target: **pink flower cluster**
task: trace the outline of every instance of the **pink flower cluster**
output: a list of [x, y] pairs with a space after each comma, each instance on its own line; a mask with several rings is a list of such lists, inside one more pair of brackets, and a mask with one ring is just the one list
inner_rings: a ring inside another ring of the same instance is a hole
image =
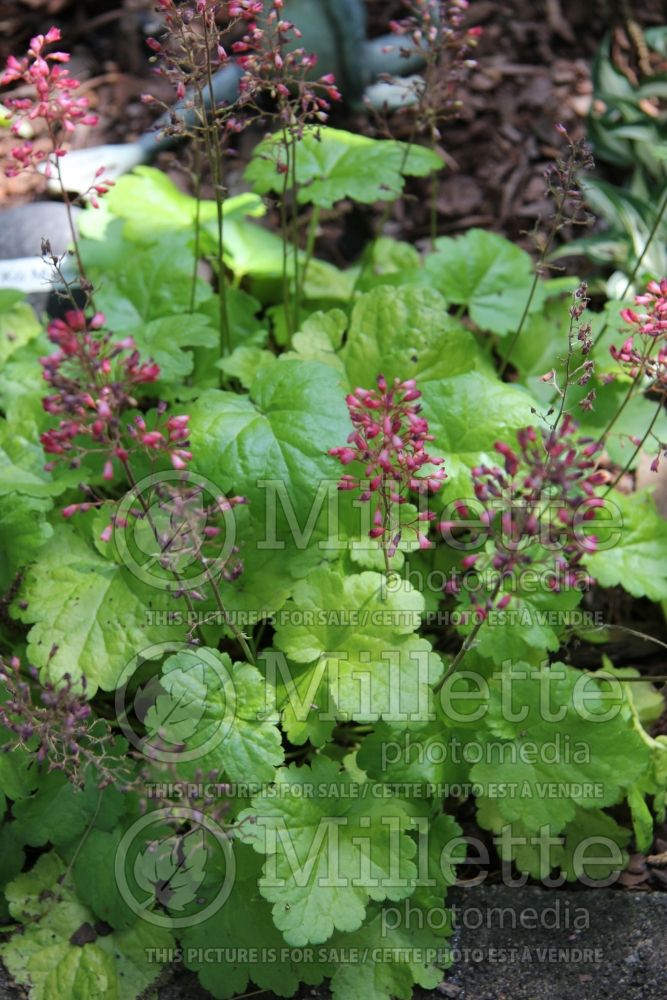
[[[515, 577], [528, 567], [543, 574], [546, 583], [553, 591], [589, 585], [592, 581], [581, 564], [585, 556], [596, 551], [599, 539], [587, 531], [586, 525], [605, 502], [596, 495], [596, 489], [609, 481], [608, 473], [597, 468], [597, 456], [602, 449], [602, 443], [590, 438], [576, 438], [577, 424], [566, 414], [558, 428], [546, 431], [528, 427], [517, 432], [518, 449], [499, 441], [493, 446], [503, 460], [503, 467], [481, 464], [471, 470], [475, 497], [484, 506], [478, 519], [486, 528], [484, 552], [468, 555], [462, 561], [461, 571], [445, 587], [447, 593], [458, 594], [465, 582], [465, 576], [472, 571], [483, 581], [484, 592], [493, 591], [494, 599], [485, 596], [485, 604], [477, 603], [474, 610], [485, 615], [494, 607], [501, 610], [510, 603], [510, 595], [503, 592], [500, 584]], [[462, 505], [457, 512], [463, 520], [442, 522], [438, 527], [445, 537], [463, 527], [471, 512]]]
[[417, 522], [432, 521], [435, 515], [427, 511], [420, 512], [412, 525], [401, 524], [397, 529], [390, 516], [392, 505], [407, 504], [409, 491], [425, 494], [438, 492], [445, 480], [444, 459], [430, 456], [425, 447], [433, 438], [416, 402], [421, 396], [414, 380], [395, 379], [390, 387], [382, 374], [377, 377], [377, 390], [357, 389], [345, 399], [354, 428], [346, 446], [334, 447], [328, 452], [346, 466], [358, 461], [364, 465], [363, 476], [345, 474], [338, 485], [341, 490], [361, 489], [360, 501], [368, 502], [375, 497], [376, 503], [370, 537], [380, 539], [388, 546], [390, 556], [396, 551], [403, 529], [407, 526], [414, 530], [420, 547], [429, 548], [431, 544]]
[[632, 309], [628, 308], [621, 310], [620, 315], [628, 323], [634, 326], [639, 334], [652, 337], [667, 336], [667, 278], [663, 278], [660, 282], [652, 281], [648, 283], [646, 292], [635, 297], [635, 305], [644, 307], [643, 311], [639, 313]]
[[[21, 58], [9, 55], [6, 68], [0, 80], [2, 86], [18, 83], [33, 87], [37, 97], [6, 97], [3, 102], [15, 114], [11, 129], [14, 134], [20, 134], [24, 123], [40, 118], [46, 122], [54, 145], [53, 154], [58, 157], [65, 155], [65, 151], [59, 144], [56, 134], [63, 130], [71, 133], [77, 124], [92, 125], [97, 123], [97, 116], [89, 112], [89, 102], [87, 98], [73, 96], [80, 85], [79, 81], [69, 75], [63, 66], [70, 58], [68, 53], [58, 51], [46, 53], [45, 48], [61, 39], [60, 31], [53, 26], [45, 35], [40, 34], [31, 39], [27, 55]], [[31, 141], [25, 141], [10, 151], [15, 164], [4, 171], [9, 176], [14, 176], [24, 169], [35, 166], [48, 155], [43, 151], [35, 149]], [[101, 184], [94, 187], [104, 187], [96, 193], [104, 194], [108, 185]]]
[[[639, 309], [625, 308], [620, 311], [620, 317], [634, 328], [632, 333], [619, 348], [615, 344], [610, 347], [610, 354], [635, 381], [641, 378], [649, 380], [649, 388], [663, 394], [663, 399], [667, 392], [667, 277], [657, 281], [649, 281], [646, 292], [635, 297], [635, 304]], [[652, 471], [657, 472], [662, 454], [667, 455], [663, 445], [651, 464]], [[635, 338], [642, 338], [638, 347]], [[640, 441], [636, 442], [638, 447], [644, 442]]]
[[[316, 57], [301, 48], [292, 48], [291, 41], [302, 38], [299, 29], [290, 21], [282, 18], [283, 0], [273, 0], [261, 28], [253, 20], [249, 23], [247, 33], [231, 46], [245, 72], [240, 83], [242, 102], [253, 101], [262, 91], [268, 91], [278, 102], [280, 118], [286, 126], [293, 127], [296, 119], [300, 121], [311, 118], [322, 123], [327, 120], [330, 103], [342, 99], [332, 74], [325, 74], [318, 80], [307, 80], [316, 64]], [[262, 8], [262, 4], [252, 5]]]
[[[154, 361], [142, 361], [131, 336], [113, 342], [110, 332], [102, 332], [105, 320], [100, 312], [88, 319], [81, 310], [69, 310], [63, 319], [54, 319], [48, 327], [48, 338], [59, 348], [52, 354], [40, 359], [44, 377], [54, 391], [43, 399], [43, 407], [49, 414], [62, 416], [58, 427], [43, 433], [40, 440], [47, 454], [66, 457], [72, 467], [78, 467], [84, 455], [94, 452], [104, 455], [103, 479], [111, 481], [114, 477], [114, 459], [125, 465], [133, 449], [140, 448], [168, 455], [174, 468], [181, 470], [192, 457], [187, 448], [188, 416], [172, 416], [167, 419], [163, 428], [149, 428], [140, 414], [129, 427], [123, 427], [120, 418], [124, 410], [137, 405], [133, 394], [138, 385], [156, 382], [160, 374], [159, 366]], [[163, 418], [165, 408], [161, 403], [158, 407], [158, 418]], [[51, 461], [47, 468], [54, 468]]]
[[426, 64], [425, 76], [426, 84], [420, 92], [417, 113], [419, 125], [437, 130], [434, 121], [457, 117], [461, 107], [458, 93], [467, 73], [477, 65], [471, 55], [482, 34], [482, 27], [466, 27], [465, 21], [469, 5], [467, 0], [403, 0], [409, 14], [403, 19], [390, 21], [390, 27], [393, 33], [411, 42], [401, 47], [401, 55], [408, 57], [416, 50], [424, 52]]
[[[221, 68], [229, 59], [228, 53], [220, 42], [217, 21], [218, 17], [226, 14], [225, 7], [237, 8], [238, 4], [225, 5], [218, 0], [199, 0], [195, 3], [187, 4], [179, 3], [174, 0], [158, 0], [158, 10], [164, 17], [164, 24], [167, 30], [164, 43], [152, 37], [146, 39], [147, 44], [161, 59], [161, 64], [155, 69], [158, 74], [169, 79], [175, 86], [177, 99], [182, 100], [185, 96], [187, 86], [199, 83], [205, 88], [208, 84], [208, 74]], [[152, 103], [156, 100], [150, 95], [142, 95], [143, 103]]]

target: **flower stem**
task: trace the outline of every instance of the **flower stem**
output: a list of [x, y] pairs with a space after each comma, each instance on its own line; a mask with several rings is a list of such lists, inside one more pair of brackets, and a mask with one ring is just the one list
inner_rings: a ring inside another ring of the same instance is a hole
[[[449, 678], [456, 670], [472, 647], [486, 619], [481, 615], [473, 628], [466, 638], [458, 652], [443, 675], [435, 685], [433, 690], [436, 695], [439, 692]], [[502, 580], [498, 580], [489, 599], [492, 604], [500, 590]]]

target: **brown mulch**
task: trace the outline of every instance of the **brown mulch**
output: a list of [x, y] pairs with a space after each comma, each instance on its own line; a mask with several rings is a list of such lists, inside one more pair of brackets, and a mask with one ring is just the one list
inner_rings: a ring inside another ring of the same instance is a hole
[[[628, 3], [616, 0], [472, 0], [468, 21], [484, 28], [460, 120], [445, 126], [441, 152], [449, 168], [443, 175], [438, 202], [440, 233], [457, 233], [471, 226], [485, 226], [530, 245], [527, 234], [546, 211], [543, 174], [559, 149], [553, 123], [562, 121], [575, 136], [583, 134], [591, 100], [590, 63], [604, 33], [613, 29], [615, 53], [629, 74], [638, 73], [638, 58], [628, 27]], [[23, 51], [31, 35], [55, 23], [63, 30], [63, 46], [73, 52], [72, 66], [100, 118], [98, 126], [75, 134], [73, 146], [125, 141], [135, 137], [150, 124], [151, 114], [139, 97], [148, 90], [168, 101], [169, 89], [152, 74], [145, 37], [156, 29], [152, 0], [126, 0], [122, 3], [63, 0], [0, 0], [0, 58]], [[416, 241], [427, 234], [428, 220], [423, 197], [396, 206], [391, 232]], [[42, 182], [37, 178], [0, 179], [0, 207], [8, 207], [42, 194]], [[370, 35], [386, 32], [389, 18], [401, 15], [402, 0], [367, 0]], [[665, 20], [662, 0], [634, 0], [631, 16], [642, 28]], [[397, 139], [410, 133], [409, 118], [394, 115], [390, 126]], [[343, 126], [373, 130], [374, 124], [359, 116], [335, 121]], [[0, 135], [0, 158], [6, 153], [12, 139]], [[249, 144], [242, 145], [242, 158]]]

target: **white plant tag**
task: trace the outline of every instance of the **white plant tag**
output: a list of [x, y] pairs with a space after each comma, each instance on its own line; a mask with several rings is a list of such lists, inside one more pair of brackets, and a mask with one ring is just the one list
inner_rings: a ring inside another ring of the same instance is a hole
[[27, 293], [48, 293], [54, 284], [54, 275], [52, 267], [39, 256], [0, 260], [0, 288], [11, 288]]

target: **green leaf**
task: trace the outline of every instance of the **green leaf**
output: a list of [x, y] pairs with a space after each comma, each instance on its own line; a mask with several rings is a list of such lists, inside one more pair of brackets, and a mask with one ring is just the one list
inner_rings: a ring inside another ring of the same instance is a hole
[[[472, 228], [462, 236], [455, 238], [442, 237], [436, 241], [437, 250], [426, 259], [425, 267], [434, 285], [450, 303], [465, 305], [473, 321], [479, 329], [504, 336], [516, 330], [529, 300], [533, 280], [533, 269], [531, 259], [527, 253], [496, 234]], [[544, 290], [539, 286], [531, 302], [530, 312], [540, 310], [544, 299]]]
[[[4, 366], [11, 357], [21, 348], [39, 335], [41, 327], [32, 308], [22, 301], [14, 301], [10, 298], [4, 306], [0, 299], [0, 366]], [[5, 297], [9, 293], [4, 290]]]
[[166, 931], [139, 919], [130, 930], [96, 937], [95, 941], [81, 945], [72, 943], [69, 939], [86, 924], [92, 930], [96, 920], [91, 911], [77, 900], [64, 876], [66, 864], [52, 851], [40, 857], [29, 872], [19, 876], [8, 886], [6, 892], [12, 916], [26, 925], [0, 945], [0, 956], [16, 982], [28, 988], [32, 1000], [133, 1000], [143, 994], [159, 975], [162, 967], [160, 960], [153, 957], [162, 950], [173, 948], [173, 937]]
[[113, 825], [123, 811], [124, 805], [121, 793], [111, 786], [103, 791], [97, 788], [94, 780], [89, 779], [83, 789], [72, 785], [61, 771], [51, 771], [41, 776], [37, 789], [28, 797], [22, 798], [14, 804], [13, 810], [17, 832], [25, 843], [31, 846], [44, 846], [47, 842], [58, 846], [69, 842], [82, 833], [90, 820], [95, 817], [98, 826]]
[[[303, 724], [319, 717], [376, 721], [380, 718], [390, 719], [419, 718], [429, 712], [430, 688], [442, 671], [442, 662], [432, 651], [429, 643], [415, 635], [424, 606], [423, 597], [406, 582], [397, 591], [386, 593], [386, 581], [382, 574], [371, 572], [342, 576], [334, 569], [321, 567], [295, 586], [292, 600], [286, 604], [276, 624], [275, 645], [294, 663], [307, 665], [298, 675], [298, 688], [302, 701], [304, 691], [314, 689], [307, 699], [305, 719], [302, 706], [290, 699], [285, 711], [284, 725], [294, 741], [303, 742]], [[317, 707], [308, 711], [313, 700]]]
[[[311, 203], [327, 209], [345, 198], [361, 203], [395, 200], [402, 193], [405, 176], [424, 176], [444, 166], [439, 156], [423, 147], [387, 140], [381, 140], [330, 128], [307, 129], [302, 138], [295, 145], [297, 197], [300, 204]], [[278, 169], [278, 165], [284, 162], [283, 136], [279, 133], [262, 141], [256, 148], [244, 175], [257, 193], [264, 195], [271, 191], [283, 192], [284, 176]]]
[[[12, 823], [4, 822], [0, 827], [0, 887], [3, 891], [6, 884], [20, 873], [25, 863], [25, 854], [20, 838], [16, 834]], [[3, 917], [7, 915], [8, 911], [6, 902], [3, 897]]]
[[188, 776], [198, 771], [223, 773], [233, 782], [269, 782], [273, 780], [276, 766], [282, 763], [284, 755], [281, 743], [281, 734], [268, 710], [265, 683], [259, 671], [247, 663], [232, 663], [228, 656], [213, 650], [206, 650], [206, 656], [198, 657], [197, 652], [177, 654], [166, 659], [159, 684], [168, 693], [163, 698], [161, 717], [157, 720], [160, 698], [147, 714], [145, 721], [147, 728], [159, 730], [160, 736], [172, 744], [182, 742], [188, 755], [192, 755], [192, 760], [179, 763], [179, 774]]
[[352, 313], [347, 342], [340, 355], [346, 367], [350, 386], [374, 387], [378, 374], [384, 374], [387, 380], [416, 378], [420, 389], [425, 382], [465, 373], [476, 367], [480, 358], [480, 351], [472, 333], [448, 315], [445, 301], [437, 291], [426, 288], [412, 287], [398, 288], [380, 287], [358, 299]]
[[[92, 829], [77, 847], [73, 868], [73, 874], [78, 898], [93, 911], [96, 917], [121, 930], [130, 929], [136, 922], [136, 915], [127, 904], [120, 892], [115, 873], [113, 861], [122, 837], [122, 830], [118, 827], [110, 832], [99, 829]], [[100, 865], [100, 859], [104, 859], [104, 863]]]
[[298, 516], [307, 514], [322, 480], [337, 480], [339, 464], [327, 455], [328, 448], [347, 437], [350, 427], [343, 390], [334, 372], [327, 366], [313, 362], [287, 361], [259, 370], [253, 383], [250, 398], [215, 390], [206, 391], [191, 409], [190, 437], [198, 468], [225, 490], [230, 489], [247, 497], [260, 513], [267, 503], [267, 490], [258, 484], [270, 480], [284, 484]]
[[[282, 768], [277, 775], [278, 798], [269, 790], [253, 799], [252, 807], [239, 816], [241, 838], [267, 857], [259, 884], [261, 894], [273, 904], [273, 920], [289, 944], [296, 946], [325, 942], [336, 930], [354, 931], [362, 926], [369, 900], [402, 899], [413, 893], [417, 870], [413, 860], [417, 847], [407, 832], [411, 824], [406, 804], [393, 797], [365, 795], [364, 789], [350, 775], [340, 772], [335, 762], [318, 757], [311, 766]], [[250, 816], [256, 817], [252, 825], [247, 821]]]
[[156, 845], [150, 844], [136, 856], [134, 864], [134, 876], [138, 887], [155, 899], [158, 904], [177, 914], [197, 898], [199, 888], [204, 881], [207, 857], [206, 836], [201, 827], [192, 831], [185, 837], [178, 835], [161, 839]]
[[536, 669], [525, 663], [509, 663], [489, 683], [490, 698], [484, 722], [489, 734], [482, 746], [481, 760], [471, 768], [471, 780], [480, 784], [483, 798], [490, 798], [504, 820], [510, 822], [520, 821], [528, 829], [535, 830], [547, 824], [559, 832], [575, 817], [575, 808], [598, 809], [620, 802], [628, 788], [651, 766], [650, 750], [633, 727], [622, 690], [607, 690], [605, 684], [560, 663]]
[[87, 693], [91, 698], [98, 686], [105, 690], [115, 690], [123, 670], [139, 651], [162, 639], [178, 640], [184, 636], [187, 627], [161, 626], [151, 623], [149, 612], [156, 607], [163, 609], [172, 608], [173, 600], [169, 595], [140, 584], [125, 568], [107, 560], [77, 536], [71, 527], [62, 525], [43, 548], [39, 562], [28, 569], [13, 611], [14, 616], [32, 626], [28, 636], [28, 655], [31, 663], [40, 669], [42, 677], [57, 683], [68, 672], [75, 682], [85, 674], [88, 682]]
[[[251, 982], [261, 989], [288, 997], [295, 993], [300, 981], [317, 986], [333, 969], [317, 961], [298, 962], [291, 956], [284, 958], [285, 940], [273, 922], [270, 905], [258, 892], [257, 881], [261, 873], [261, 860], [253, 850], [237, 841], [233, 842], [236, 874], [231, 894], [217, 913], [205, 921], [185, 930], [182, 937], [187, 967], [197, 971], [201, 985], [217, 998], [231, 998], [245, 992]], [[230, 956], [224, 963], [201, 960], [197, 956], [214, 941], [229, 949]], [[220, 872], [218, 877], [221, 882], [225, 872]]]
[[473, 496], [469, 469], [479, 464], [496, 464], [497, 454], [493, 448], [494, 442], [500, 440], [512, 443], [518, 429], [535, 423], [535, 417], [531, 410], [534, 405], [532, 398], [525, 390], [505, 384], [479, 372], [472, 372], [444, 379], [425, 382], [422, 392], [423, 416], [428, 420], [430, 431], [435, 437], [431, 453], [443, 456], [448, 477], [442, 497], [445, 502]]
[[[119, 178], [103, 201], [112, 214], [125, 220], [124, 233], [128, 239], [139, 242], [153, 242], [162, 234], [172, 231], [193, 229], [197, 213], [197, 199], [181, 192], [163, 171], [147, 166], [138, 166], [132, 173]], [[262, 201], [255, 195], [246, 193], [233, 197], [224, 200], [224, 215], [231, 218], [246, 215], [261, 216], [265, 211]], [[216, 219], [217, 209], [215, 201], [201, 200], [199, 204], [199, 217], [202, 224]]]
[[620, 586], [635, 597], [645, 596], [654, 601], [664, 600], [667, 596], [667, 523], [657, 512], [653, 498], [646, 492], [627, 495], [614, 491], [607, 499], [610, 508], [615, 505], [616, 525], [621, 531], [611, 533], [603, 548], [585, 558], [589, 570], [601, 586], [607, 587]]
[[365, 250], [362, 259], [362, 268], [356, 283], [356, 291], [367, 292], [380, 285], [402, 286], [413, 280], [417, 282], [429, 280], [422, 266], [421, 258], [415, 247], [408, 243], [398, 241], [388, 237], [381, 237], [369, 245]]
[[0, 593], [5, 592], [10, 586], [17, 572], [26, 565], [34, 560], [52, 534], [52, 529], [45, 517], [52, 505], [50, 501], [17, 494], [13, 496], [0, 496], [0, 550], [3, 554], [0, 558]]
[[255, 346], [242, 346], [236, 348], [231, 355], [222, 359], [215, 364], [229, 377], [236, 378], [244, 388], [249, 390], [258, 371], [276, 362], [276, 356], [271, 352]]

